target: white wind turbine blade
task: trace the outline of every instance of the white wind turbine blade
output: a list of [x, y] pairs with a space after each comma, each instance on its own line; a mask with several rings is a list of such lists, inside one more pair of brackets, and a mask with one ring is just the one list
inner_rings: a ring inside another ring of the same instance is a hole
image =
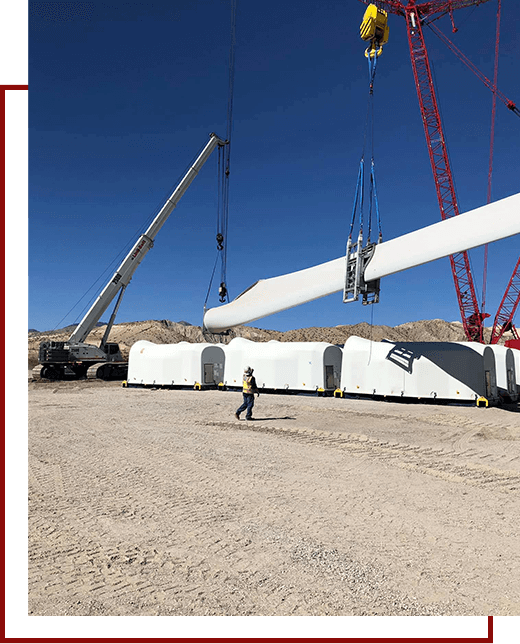
[[[520, 233], [520, 193], [377, 245], [373, 256], [365, 270], [364, 281], [370, 281], [489, 243]], [[326, 263], [292, 273], [259, 281], [255, 283], [230, 303], [207, 311], [204, 317], [204, 325], [209, 332], [220, 332], [238, 325], [244, 324], [343, 290], [345, 278], [345, 256]]]

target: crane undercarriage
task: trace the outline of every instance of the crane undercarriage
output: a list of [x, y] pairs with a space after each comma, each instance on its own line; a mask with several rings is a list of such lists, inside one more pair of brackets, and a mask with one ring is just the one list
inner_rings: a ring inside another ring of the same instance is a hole
[[86, 343], [70, 343], [66, 341], [51, 341], [41, 342], [39, 352], [39, 364], [34, 367], [32, 372], [33, 378], [55, 380], [94, 379], [111, 380], [126, 379], [128, 364], [123, 358], [118, 343], [106, 343], [102, 349]]

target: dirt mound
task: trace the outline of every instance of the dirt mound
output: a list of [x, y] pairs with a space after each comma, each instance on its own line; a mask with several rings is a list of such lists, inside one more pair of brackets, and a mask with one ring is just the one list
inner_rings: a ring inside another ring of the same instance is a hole
[[[465, 337], [461, 323], [437, 319], [405, 323], [395, 327], [381, 325], [373, 326], [365, 322], [354, 325], [341, 325], [334, 327], [311, 327], [282, 332], [243, 326], [236, 327], [224, 335], [204, 333], [201, 327], [190, 325], [184, 322], [173, 322], [169, 320], [153, 320], [123, 323], [114, 325], [110, 335], [110, 340], [119, 344], [123, 354], [126, 359], [132, 345], [139, 340], [146, 340], [159, 344], [169, 344], [183, 341], [193, 343], [203, 342], [228, 343], [233, 337], [242, 337], [259, 342], [274, 340], [285, 342], [326, 342], [341, 345], [352, 335], [376, 341], [386, 339], [392, 341], [463, 341]], [[71, 329], [43, 332], [30, 332], [28, 338], [28, 352], [29, 370], [38, 363], [38, 353], [40, 341], [47, 340], [67, 341], [70, 336]], [[99, 345], [107, 326], [101, 326], [94, 329], [86, 339], [87, 343]]]

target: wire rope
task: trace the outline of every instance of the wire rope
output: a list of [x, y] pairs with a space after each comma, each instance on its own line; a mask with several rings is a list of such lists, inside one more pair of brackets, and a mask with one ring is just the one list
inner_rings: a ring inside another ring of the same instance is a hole
[[217, 249], [217, 259], [211, 276], [209, 289], [204, 304], [204, 309], [206, 309], [216, 268], [219, 258], [221, 263], [219, 294], [219, 301], [223, 303], [230, 300], [227, 285], [227, 259], [229, 216], [229, 190], [231, 167], [231, 145], [233, 125], [233, 112], [235, 69], [236, 25], [236, 0], [231, 0], [230, 37], [228, 95], [227, 110], [226, 141], [225, 146], [219, 146], [218, 162], [217, 229], [216, 235]]
[[[204, 144], [193, 157], [190, 162], [179, 176], [177, 181], [165, 195], [163, 200], [152, 212], [140, 226], [132, 235], [121, 249], [112, 259], [89, 287], [84, 292], [75, 303], [54, 327], [53, 330], [56, 330], [78, 306], [109, 272], [115, 271], [124, 257], [126, 257], [137, 240], [148, 228], [157, 215], [164, 206], [174, 190], [191, 167], [202, 151]], [[75, 317], [73, 324], [78, 323], [78, 319], [82, 319], [84, 314], [101, 292], [101, 288], [98, 288]]]

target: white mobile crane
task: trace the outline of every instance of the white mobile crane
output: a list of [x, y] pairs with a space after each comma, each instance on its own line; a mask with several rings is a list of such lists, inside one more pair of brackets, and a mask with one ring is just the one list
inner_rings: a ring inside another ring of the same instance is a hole
[[[39, 363], [33, 370], [33, 376], [51, 379], [77, 378], [124, 379], [127, 374], [127, 367], [117, 343], [108, 342], [108, 337], [114, 322], [124, 292], [138, 266], [152, 246], [157, 234], [195, 177], [215, 148], [225, 146], [227, 142], [220, 139], [216, 134], [211, 133], [209, 141], [146, 231], [137, 241], [67, 341], [41, 341], [39, 352]], [[99, 347], [84, 342], [88, 335], [96, 325], [110, 304], [118, 294], [117, 300]]]

